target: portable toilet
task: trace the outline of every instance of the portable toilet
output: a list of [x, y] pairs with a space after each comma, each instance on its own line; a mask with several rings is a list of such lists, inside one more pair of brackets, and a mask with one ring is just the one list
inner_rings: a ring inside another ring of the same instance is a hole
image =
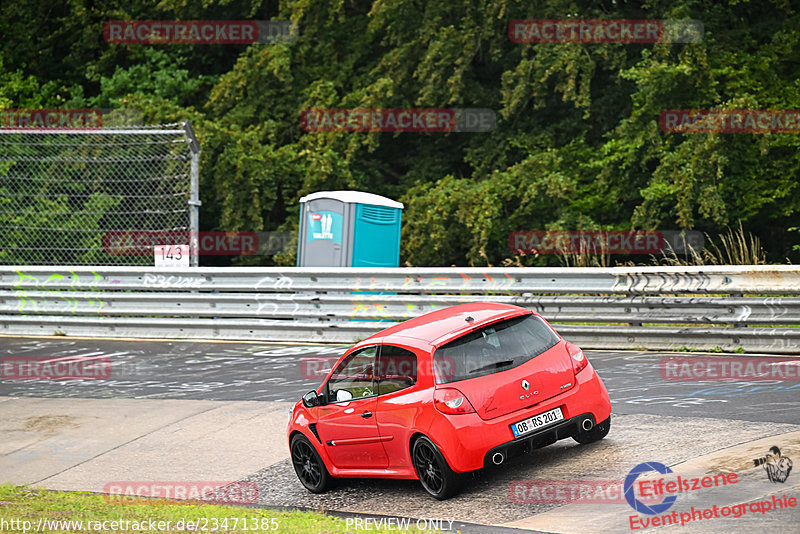
[[356, 191], [323, 191], [310, 194], [301, 198], [297, 266], [328, 267], [398, 267], [399, 261], [402, 203], [374, 194]]

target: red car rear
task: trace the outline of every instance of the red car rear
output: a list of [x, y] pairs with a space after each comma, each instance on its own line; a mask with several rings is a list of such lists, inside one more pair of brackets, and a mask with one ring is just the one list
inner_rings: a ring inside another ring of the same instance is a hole
[[610, 428], [611, 403], [604, 384], [579, 348], [561, 338], [537, 313], [517, 306], [488, 303], [470, 303], [432, 312], [386, 329], [348, 349], [317, 390], [309, 392], [293, 408], [288, 430], [291, 458], [300, 482], [315, 494], [326, 490], [334, 478], [393, 478], [418, 479], [431, 495], [442, 500], [458, 492], [460, 474], [503, 463], [506, 458], [571, 437], [583, 444], [604, 438]]

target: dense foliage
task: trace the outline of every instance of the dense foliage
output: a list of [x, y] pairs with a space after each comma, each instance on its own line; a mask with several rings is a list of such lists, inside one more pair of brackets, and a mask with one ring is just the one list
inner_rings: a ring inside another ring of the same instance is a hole
[[[162, 0], [157, 4], [143, 0], [21, 0], [0, 5], [0, 107], [120, 107], [140, 109], [146, 123], [192, 119], [204, 149], [201, 165], [202, 228], [220, 230], [297, 230], [298, 198], [317, 190], [354, 189], [382, 194], [405, 202], [401, 263], [420, 265], [483, 265], [509, 258], [508, 235], [513, 230], [580, 229], [692, 229], [715, 234], [739, 223], [762, 239], [770, 262], [798, 261], [799, 233], [788, 228], [800, 226], [800, 136], [796, 134], [664, 134], [657, 121], [664, 109], [800, 109], [800, 6], [788, 0], [652, 0], [648, 1], [506, 0], [282, 0]], [[497, 110], [497, 128], [487, 133], [322, 133], [302, 131], [299, 118], [302, 109], [327, 108], [476, 107]], [[213, 19], [293, 20], [301, 30], [296, 42], [264, 45], [110, 45], [103, 40], [103, 22], [114, 19], [172, 20]], [[689, 44], [517, 44], [507, 37], [511, 19], [699, 19], [705, 26], [703, 41]], [[528, 256], [523, 264], [552, 264], [558, 259]], [[293, 265], [293, 251], [289, 250], [275, 261]]]

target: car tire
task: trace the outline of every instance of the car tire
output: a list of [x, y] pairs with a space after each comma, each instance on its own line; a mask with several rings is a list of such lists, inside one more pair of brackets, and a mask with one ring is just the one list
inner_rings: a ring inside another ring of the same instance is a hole
[[456, 494], [460, 489], [459, 475], [452, 470], [439, 450], [431, 440], [424, 436], [420, 436], [414, 443], [412, 456], [414, 466], [422, 486], [430, 495], [439, 500], [445, 500]]
[[611, 415], [607, 419], [596, 425], [590, 430], [588, 432], [584, 431], [580, 431], [572, 438], [580, 444], [587, 444], [601, 440], [609, 433], [611, 422]]
[[292, 438], [290, 446], [292, 464], [300, 481], [306, 489], [313, 493], [322, 493], [329, 489], [332, 483], [333, 478], [329, 473], [323, 461], [309, 440], [301, 434], [297, 434]]

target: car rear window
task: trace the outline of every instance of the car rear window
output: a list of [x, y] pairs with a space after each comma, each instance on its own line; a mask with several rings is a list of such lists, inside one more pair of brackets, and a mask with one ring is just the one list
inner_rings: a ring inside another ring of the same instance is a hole
[[456, 339], [437, 349], [434, 355], [434, 365], [437, 383], [442, 384], [491, 374], [513, 368], [535, 357], [558, 343], [560, 338], [542, 319], [535, 315], [526, 315], [506, 320], [486, 326]]

